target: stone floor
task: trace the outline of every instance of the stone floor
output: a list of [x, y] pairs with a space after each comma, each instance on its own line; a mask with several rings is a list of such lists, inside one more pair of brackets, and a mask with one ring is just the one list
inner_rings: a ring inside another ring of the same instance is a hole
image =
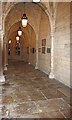
[[70, 91], [71, 91], [68, 87], [57, 81], [55, 79], [51, 80], [49, 79], [47, 75], [42, 72], [38, 70], [35, 70], [33, 66], [26, 64], [28, 63], [22, 62], [13, 62], [8, 65], [8, 71], [4, 73], [5, 75], [6, 81], [4, 84], [0, 85], [0, 117], [3, 118], [64, 118], [66, 119], [71, 118], [70, 112], [71, 114], [70, 97]]

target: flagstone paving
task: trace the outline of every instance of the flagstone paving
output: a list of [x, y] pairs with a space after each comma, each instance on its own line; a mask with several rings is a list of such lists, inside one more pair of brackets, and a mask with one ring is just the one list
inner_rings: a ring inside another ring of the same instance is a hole
[[9, 69], [5, 72], [4, 72], [6, 80], [6, 81], [4, 84], [0, 85], [0, 117], [3, 118], [63, 118], [68, 119], [66, 118], [71, 118], [71, 104], [72, 106], [70, 99], [70, 95], [71, 91], [70, 88], [69, 88], [58, 81], [54, 79], [49, 79], [48, 75], [38, 70], [35, 70], [34, 66], [28, 64], [24, 62], [19, 62], [13, 62], [9, 63], [8, 68]]

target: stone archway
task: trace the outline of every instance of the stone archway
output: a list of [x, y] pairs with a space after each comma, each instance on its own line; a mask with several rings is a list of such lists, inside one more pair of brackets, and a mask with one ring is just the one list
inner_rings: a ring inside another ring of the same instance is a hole
[[[26, 8], [27, 6], [26, 13], [27, 14], [29, 19], [28, 22], [33, 28], [35, 32], [36, 36], [36, 67], [34, 68], [38, 69], [38, 47], [39, 33], [40, 21], [41, 23], [40, 19], [41, 21], [41, 15], [43, 11], [45, 15], [46, 14], [46, 10], [45, 12], [41, 7], [36, 4], [32, 3], [28, 3], [27, 4]], [[20, 7], [22, 10], [23, 4], [24, 3], [16, 3], [8, 13], [8, 14], [5, 19], [5, 28], [4, 28], [6, 33], [7, 31], [8, 33], [8, 29], [10, 29], [10, 28], [14, 23], [12, 22], [16, 22], [20, 21], [22, 14], [21, 16]], [[9, 17], [15, 15], [13, 14], [18, 14], [18, 18], [16, 15], [15, 18], [12, 19]], [[38, 15], [37, 20], [36, 17], [37, 13]], [[30, 9], [32, 9], [31, 13], [30, 10]], [[29, 4], [30, 4], [30, 8], [29, 5]], [[22, 12], [23, 14], [23, 11]]]
[[[52, 31], [54, 27], [54, 24], [53, 23], [55, 22], [53, 21], [53, 16], [54, 14], [52, 14], [52, 10], [50, 10], [50, 6], [49, 6], [49, 3], [47, 3], [49, 8], [47, 8], [46, 3], [44, 7], [43, 3], [39, 3], [39, 6], [37, 6], [37, 4], [31, 3], [30, 4], [34, 5], [34, 9], [35, 7], [38, 7], [38, 12], [37, 13], [39, 13], [39, 16], [40, 16], [41, 12], [41, 10], [44, 11], [44, 13], [47, 15], [48, 18], [49, 18], [50, 27], [51, 27], [51, 35], [52, 35]], [[6, 9], [6, 13], [3, 15], [3, 30], [5, 35], [6, 28], [5, 28], [5, 22], [8, 22], [6, 20], [7, 17], [9, 18], [8, 16], [10, 11], [10, 13], [14, 6], [15, 7], [15, 5], [17, 5], [18, 3], [12, 3], [12, 7], [11, 4], [9, 4], [8, 9]], [[38, 33], [39, 32], [39, 26], [38, 26], [40, 21], [40, 17], [39, 17], [38, 21], [35, 21], [36, 24], [36, 27], [34, 23], [32, 23], [32, 20], [29, 20], [29, 23], [33, 28], [36, 33], [36, 41], [38, 41], [39, 38]], [[10, 24], [7, 26], [7, 31], [14, 24], [12, 23], [11, 25]], [[53, 69], [53, 59], [51, 60], [51, 65], [52, 67], [51, 67]], [[36, 53], [37, 59], [38, 59], [38, 48], [36, 48], [37, 49], [37, 53]], [[20, 21], [21, 16], [19, 19], [16, 20], [15, 22], [17, 22]], [[51, 36], [51, 40], [53, 37]], [[51, 53], [52, 53], [52, 50], [51, 50]], [[39, 47], [36, 45], [37, 47]], [[36, 16], [35, 16], [36, 19]], [[34, 13], [33, 14], [34, 15]], [[27, 11], [28, 12], [28, 11]], [[36, 12], [36, 11], [35, 11]], [[29, 14], [28, 14], [29, 15]], [[10, 19], [9, 19], [10, 20]], [[52, 56], [51, 56], [52, 57]]]
[[[32, 27], [28, 24], [26, 28], [21, 27], [22, 29], [22, 36], [20, 36], [21, 51], [20, 57], [19, 55], [18, 57], [15, 53], [16, 38], [17, 31], [21, 23], [22, 22], [17, 22], [19, 23], [15, 23], [10, 29], [7, 34], [7, 43], [8, 45], [8, 41], [11, 40], [12, 41], [11, 48], [11, 59], [15, 59], [18, 60], [16, 59], [21, 60], [25, 60], [23, 61], [29, 62], [34, 65], [35, 65], [35, 56], [37, 55], [33, 54], [32, 53], [31, 51], [30, 53], [31, 49], [35, 48], [34, 49], [36, 48], [35, 44], [36, 46], [36, 35]], [[33, 56], [33, 61], [32, 59]]]

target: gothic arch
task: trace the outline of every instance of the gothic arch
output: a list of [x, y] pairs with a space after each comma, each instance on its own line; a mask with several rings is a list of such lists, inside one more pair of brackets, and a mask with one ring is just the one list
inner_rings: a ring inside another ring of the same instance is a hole
[[[6, 12], [3, 17], [3, 30], [5, 34], [5, 22], [7, 18], [9, 13], [13, 8], [14, 7], [21, 2], [13, 2], [9, 4], [10, 3], [6, 3], [10, 5], [5, 5], [8, 6], [8, 10], [7, 8]], [[48, 17], [50, 25], [51, 27], [51, 17], [49, 12], [43, 3], [33, 3], [31, 4], [36, 4], [39, 8], [43, 10]], [[31, 26], [33, 26], [31, 22], [29, 21], [28, 21]], [[35, 32], [35, 28], [33, 28], [34, 30]], [[17, 22], [20, 20], [16, 21]], [[30, 1], [31, 0], [29, 0], [29, 1]]]

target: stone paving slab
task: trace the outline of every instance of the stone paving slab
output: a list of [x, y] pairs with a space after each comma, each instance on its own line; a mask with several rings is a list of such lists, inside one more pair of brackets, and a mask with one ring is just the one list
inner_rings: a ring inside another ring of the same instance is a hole
[[70, 99], [69, 88], [58, 81], [54, 79], [52, 80], [50, 80], [48, 76], [39, 70], [35, 70], [34, 68], [35, 67], [24, 62], [11, 62], [8, 67], [8, 71], [7, 71], [4, 73], [6, 78], [6, 82], [5, 83], [1, 85], [1, 89], [0, 96], [1, 94], [0, 110], [0, 114], [2, 117], [6, 117], [11, 118], [11, 117], [15, 118], [50, 118], [64, 118], [66, 119], [70, 117], [70, 112], [72, 109], [70, 105]]

